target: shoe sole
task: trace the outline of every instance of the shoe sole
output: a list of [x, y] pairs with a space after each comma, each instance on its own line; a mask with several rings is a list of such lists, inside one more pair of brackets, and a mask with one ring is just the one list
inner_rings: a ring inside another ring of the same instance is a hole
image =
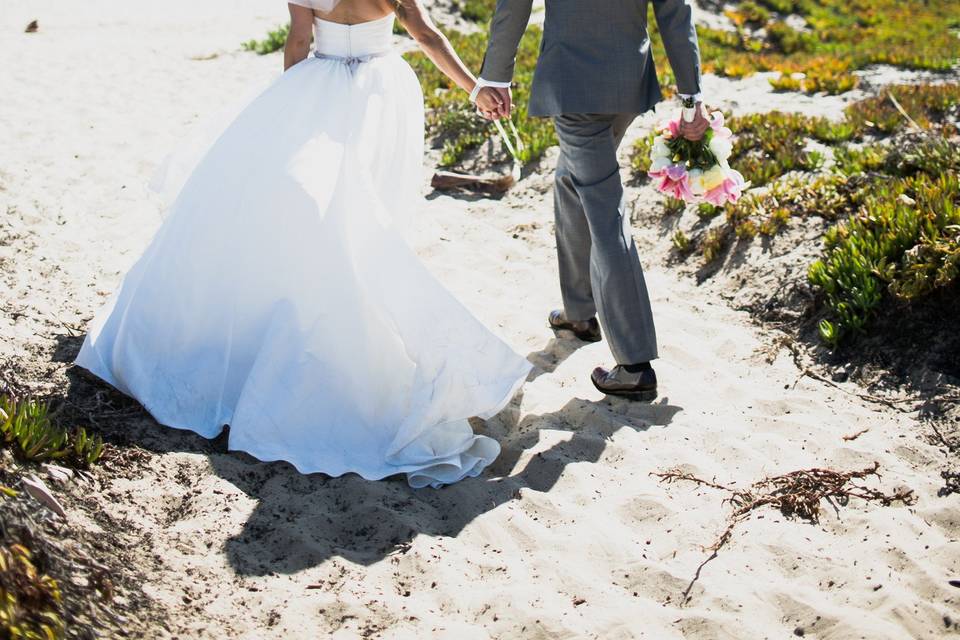
[[596, 334], [579, 332], [568, 326], [558, 326], [548, 322], [548, 326], [555, 331], [569, 331], [573, 333], [575, 337], [582, 341], [592, 343], [598, 342], [602, 341], [602, 334]]
[[591, 381], [596, 389], [605, 395], [619, 397], [634, 401], [646, 402], [650, 402], [656, 399], [658, 395], [657, 388], [639, 391], [614, 391], [602, 389], [591, 377]]

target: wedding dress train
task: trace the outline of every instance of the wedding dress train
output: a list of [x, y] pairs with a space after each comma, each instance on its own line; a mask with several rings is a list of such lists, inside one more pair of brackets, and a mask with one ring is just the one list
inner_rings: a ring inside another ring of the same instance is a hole
[[420, 201], [424, 100], [414, 72], [391, 47], [393, 15], [353, 26], [315, 20], [317, 53], [286, 71], [224, 130], [194, 166], [170, 167], [171, 180], [182, 179], [162, 227], [90, 328], [76, 363], [139, 401], [162, 424], [213, 437], [229, 424], [229, 446], [265, 460], [287, 460], [303, 472], [321, 472], [334, 476], [353, 472], [371, 480], [403, 472], [413, 487], [437, 486], [479, 474], [500, 452], [495, 440], [474, 434], [466, 419], [493, 416], [510, 400], [529, 372], [530, 364], [492, 334], [431, 276], [402, 238], [402, 231]]

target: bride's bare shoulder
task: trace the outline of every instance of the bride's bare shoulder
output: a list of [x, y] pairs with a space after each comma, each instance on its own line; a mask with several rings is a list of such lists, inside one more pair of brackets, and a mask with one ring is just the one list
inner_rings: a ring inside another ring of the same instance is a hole
[[310, 7], [316, 17], [331, 21], [350, 24], [375, 20], [395, 11], [403, 0], [294, 0], [290, 3]]

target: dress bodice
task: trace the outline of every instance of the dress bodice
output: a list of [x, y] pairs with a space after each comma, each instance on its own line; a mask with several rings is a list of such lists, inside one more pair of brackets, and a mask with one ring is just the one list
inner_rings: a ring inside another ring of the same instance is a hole
[[349, 25], [327, 21], [319, 18], [314, 20], [315, 49], [318, 54], [340, 57], [359, 57], [387, 53], [392, 47], [392, 30], [395, 17], [392, 13], [376, 20]]

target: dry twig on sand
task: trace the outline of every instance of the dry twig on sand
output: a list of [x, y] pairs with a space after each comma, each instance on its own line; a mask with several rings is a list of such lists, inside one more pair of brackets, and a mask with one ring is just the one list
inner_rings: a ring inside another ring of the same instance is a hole
[[806, 376], [819, 381], [847, 394], [856, 396], [869, 402], [880, 404], [887, 406], [902, 413], [912, 413], [918, 410], [920, 406], [906, 407], [899, 406], [900, 404], [921, 402], [918, 397], [897, 399], [889, 399], [848, 390], [825, 377], [807, 368], [801, 371], [800, 378]]
[[934, 421], [929, 421], [928, 423], [934, 433], [941, 444], [942, 443], [951, 454], [960, 450], [960, 440], [948, 440], [938, 428]]
[[855, 440], [865, 433], [869, 432], [870, 428], [865, 428], [861, 430], [854, 433], [842, 436], [843, 441], [851, 441]]
[[906, 111], [893, 94], [892, 92], [888, 91], [886, 96], [897, 110], [907, 121], [912, 129], [916, 131], [922, 131], [923, 129]]
[[[803, 353], [792, 337], [783, 335], [774, 343], [775, 347], [784, 347], [790, 351], [795, 366], [800, 372], [792, 386], [794, 389], [802, 378], [808, 377], [828, 385], [846, 394], [858, 397], [866, 401], [883, 405], [903, 413], [911, 413], [918, 410], [923, 401], [919, 396], [902, 398], [885, 398], [849, 390], [814, 371], [803, 363]], [[911, 402], [914, 406], [908, 407], [898, 406]]]
[[723, 532], [708, 549], [710, 555], [698, 566], [694, 576], [683, 593], [681, 604], [689, 601], [691, 591], [705, 565], [718, 556], [719, 550], [728, 543], [736, 526], [748, 518], [753, 511], [765, 506], [779, 509], [786, 517], [799, 517], [812, 523], [819, 522], [822, 501], [826, 501], [838, 512], [838, 505], [846, 505], [851, 497], [888, 506], [896, 502], [911, 504], [916, 500], [912, 490], [902, 488], [888, 494], [865, 486], [861, 481], [869, 477], [879, 477], [879, 463], [875, 461], [873, 465], [857, 471], [843, 472], [818, 468], [794, 471], [786, 474], [762, 479], [746, 489], [739, 489], [719, 484], [676, 470], [652, 474], [668, 484], [683, 481], [725, 491], [730, 494], [724, 501], [730, 503], [734, 509]]

